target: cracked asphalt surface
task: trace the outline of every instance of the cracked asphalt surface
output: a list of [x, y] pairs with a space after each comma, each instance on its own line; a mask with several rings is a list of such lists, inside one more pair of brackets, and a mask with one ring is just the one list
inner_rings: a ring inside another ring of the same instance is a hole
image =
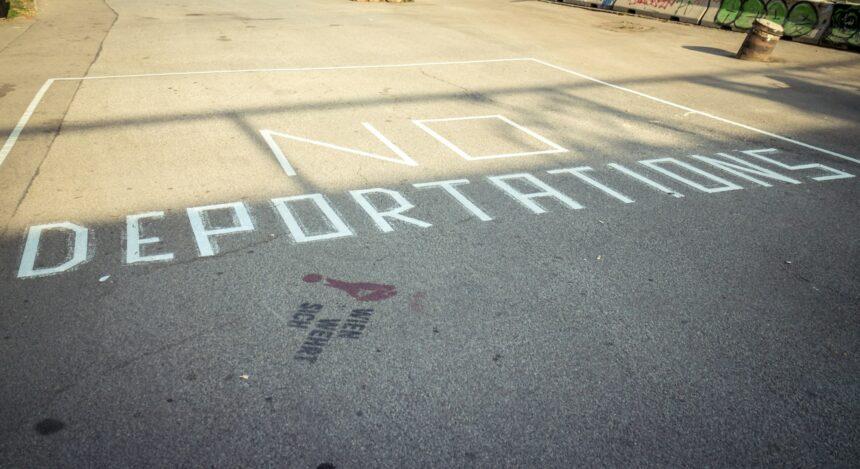
[[46, 81], [54, 78], [0, 169], [0, 403], [0, 466], [71, 466], [497, 467], [502, 466], [854, 466], [858, 458], [860, 255], [860, 136], [860, 58], [855, 54], [792, 43], [779, 44], [775, 63], [745, 63], [730, 58], [743, 35], [542, 3], [477, 0], [380, 4], [328, 0], [178, 1], [84, 0], [75, 5], [43, 0], [40, 19], [0, 24], [0, 60], [22, 64], [0, 74], [0, 135], [5, 140]]

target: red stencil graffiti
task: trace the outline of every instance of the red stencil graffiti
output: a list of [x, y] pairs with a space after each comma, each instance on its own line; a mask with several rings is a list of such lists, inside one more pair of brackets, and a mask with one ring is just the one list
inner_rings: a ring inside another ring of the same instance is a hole
[[308, 274], [303, 277], [303, 281], [309, 283], [317, 283], [325, 280], [325, 286], [335, 288], [345, 292], [358, 301], [380, 301], [397, 295], [396, 286], [390, 285], [361, 282], [348, 282], [322, 276], [318, 274]]

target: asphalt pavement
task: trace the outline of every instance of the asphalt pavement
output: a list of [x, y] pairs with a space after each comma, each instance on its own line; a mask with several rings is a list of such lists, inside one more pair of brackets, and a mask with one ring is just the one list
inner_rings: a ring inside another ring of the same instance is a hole
[[339, 467], [854, 466], [860, 457], [860, 265], [860, 55], [783, 41], [770, 64], [732, 59], [743, 34], [530, 1], [463, 0], [384, 4], [328, 0], [42, 1], [39, 19], [0, 23], [0, 61], [19, 65], [0, 68], [0, 454], [2, 467], [211, 466]]

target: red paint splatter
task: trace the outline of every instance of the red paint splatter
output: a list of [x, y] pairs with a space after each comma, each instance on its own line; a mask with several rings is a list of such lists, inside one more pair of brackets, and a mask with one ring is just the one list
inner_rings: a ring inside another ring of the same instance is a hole
[[330, 278], [326, 278], [318, 274], [308, 274], [303, 277], [303, 281], [310, 283], [316, 283], [325, 280], [325, 286], [335, 288], [345, 292], [358, 301], [380, 301], [397, 295], [396, 286], [390, 285], [362, 282], [348, 282]]
[[308, 274], [303, 277], [303, 281], [307, 282], [308, 283], [315, 283], [321, 281], [324, 277], [318, 274]]

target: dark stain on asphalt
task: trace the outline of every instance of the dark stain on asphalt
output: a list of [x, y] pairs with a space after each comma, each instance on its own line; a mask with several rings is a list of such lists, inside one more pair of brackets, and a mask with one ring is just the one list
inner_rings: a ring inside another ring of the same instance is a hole
[[336, 469], [336, 467], [334, 464], [330, 463], [323, 463], [319, 465], [318, 464], [317, 469]]
[[45, 418], [37, 423], [33, 428], [41, 435], [49, 435], [58, 432], [64, 428], [65, 428], [65, 424], [61, 421], [51, 418]]
[[653, 27], [639, 24], [629, 21], [615, 21], [598, 25], [599, 28], [609, 31], [615, 32], [628, 33], [645, 32], [654, 29]]
[[14, 90], [15, 90], [16, 86], [13, 84], [3, 83], [5, 84], [0, 84], [0, 98], [4, 97], [5, 96], [10, 92]]

